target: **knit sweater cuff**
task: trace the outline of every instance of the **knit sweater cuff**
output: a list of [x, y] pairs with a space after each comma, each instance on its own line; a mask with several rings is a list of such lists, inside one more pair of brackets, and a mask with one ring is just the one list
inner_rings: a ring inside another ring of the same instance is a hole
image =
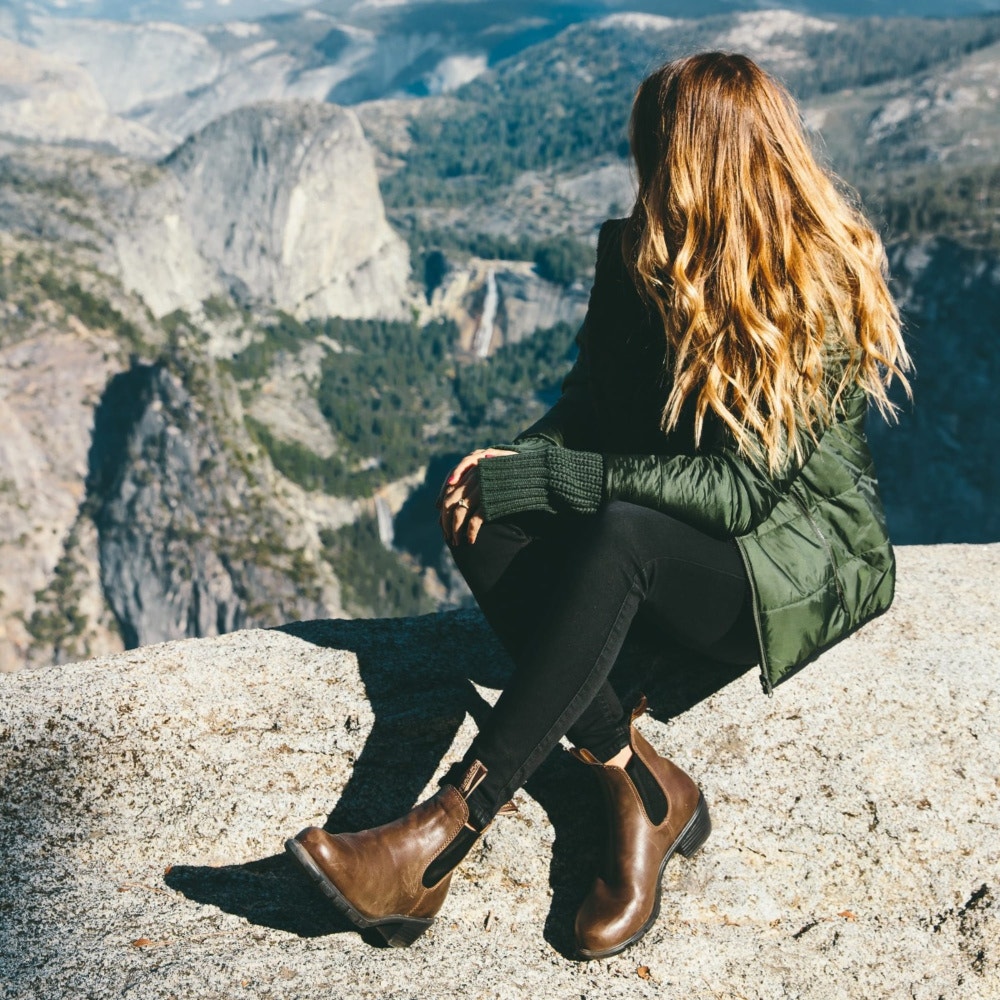
[[531, 447], [521, 449], [518, 454], [484, 459], [478, 465], [482, 512], [486, 522], [530, 510], [540, 510], [554, 513], [569, 511], [586, 514], [596, 512], [603, 500], [604, 459], [600, 454], [571, 450], [552, 445], [536, 446], [533, 441]]

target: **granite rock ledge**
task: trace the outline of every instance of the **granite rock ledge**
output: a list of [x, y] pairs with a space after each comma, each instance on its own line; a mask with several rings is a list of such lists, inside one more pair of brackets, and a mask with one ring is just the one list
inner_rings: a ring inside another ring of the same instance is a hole
[[699, 856], [667, 865], [661, 919], [639, 946], [604, 962], [571, 960], [571, 923], [598, 849], [589, 776], [565, 754], [555, 753], [520, 797], [520, 814], [499, 819], [459, 872], [438, 923], [407, 952], [378, 949], [344, 926], [282, 854], [283, 839], [310, 822], [343, 829], [384, 821], [421, 797], [463, 749], [509, 667], [478, 614], [465, 612], [394, 621], [321, 621], [157, 645], [82, 663], [0, 676], [0, 998], [45, 998], [457, 997], [914, 998], [1000, 999], [1000, 628], [995, 617], [1000, 545], [902, 548], [897, 601], [891, 610], [764, 699], [753, 671], [729, 679], [677, 654], [682, 681], [660, 669], [644, 734], [699, 778], [712, 808], [715, 832]]

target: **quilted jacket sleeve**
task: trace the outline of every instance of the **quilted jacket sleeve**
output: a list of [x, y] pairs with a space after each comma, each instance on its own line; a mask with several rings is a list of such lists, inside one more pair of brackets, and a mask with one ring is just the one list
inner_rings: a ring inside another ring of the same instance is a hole
[[[741, 453], [729, 433], [718, 425], [701, 452], [693, 455], [603, 455], [602, 501], [621, 500], [667, 512], [699, 529], [719, 537], [736, 537], [749, 533], [766, 520], [779, 500], [790, 492], [792, 485], [826, 434], [861, 433], [868, 400], [861, 386], [852, 385], [837, 403], [835, 417], [829, 426], [801, 433], [799, 454], [789, 454], [778, 471], [768, 469], [762, 458], [759, 462]], [[847, 360], [836, 356], [830, 358], [833, 372]], [[839, 380], [831, 373], [831, 389]]]
[[[584, 514], [596, 512], [603, 504], [617, 499], [665, 512], [713, 536], [727, 538], [747, 534], [766, 520], [779, 500], [787, 493], [824, 434], [841, 433], [839, 419], [815, 438], [805, 434], [800, 455], [789, 457], [777, 473], [739, 453], [728, 434], [718, 429], [702, 452], [692, 455], [606, 454], [562, 448], [538, 438], [517, 443], [518, 454], [485, 459], [479, 466], [483, 512], [487, 521], [526, 510], [571, 511]], [[857, 386], [844, 398], [840, 420], [861, 422], [866, 404], [863, 392]]]
[[779, 478], [775, 478], [732, 450], [726, 449], [692, 456], [622, 455], [605, 455], [602, 494], [603, 501], [620, 500], [660, 510], [716, 537], [735, 537], [751, 531], [765, 520], [800, 467], [800, 463], [790, 463]]
[[516, 455], [494, 457], [480, 462], [479, 473], [484, 516], [488, 521], [527, 510], [568, 511], [592, 514], [607, 502], [620, 500], [662, 511], [717, 537], [734, 537], [747, 533], [765, 520], [799, 469], [800, 463], [790, 463], [778, 477], [773, 477], [733, 451], [726, 450], [690, 456], [630, 455], [604, 455], [561, 448], [542, 441], [525, 441]]

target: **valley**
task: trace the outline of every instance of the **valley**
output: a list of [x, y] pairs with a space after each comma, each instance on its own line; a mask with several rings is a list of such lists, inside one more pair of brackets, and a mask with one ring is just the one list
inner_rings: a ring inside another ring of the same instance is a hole
[[785, 80], [799, 99], [821, 155], [854, 189], [882, 228], [916, 366], [915, 403], [904, 405], [899, 428], [871, 425], [891, 527], [898, 543], [1000, 539], [999, 474], [979, 456], [1000, 438], [993, 398], [1000, 361], [995, 345], [1000, 307], [1000, 16], [852, 18], [828, 11], [654, 14], [566, 4], [524, 4], [523, 17], [496, 19], [489, 5], [453, 4], [434, 32], [426, 28], [438, 5], [329, 5], [215, 25], [69, 20], [7, 3], [0, 14], [0, 671], [65, 661], [138, 644], [303, 618], [420, 613], [461, 604], [467, 599], [437, 536], [432, 499], [451, 458], [474, 445], [503, 441], [544, 412], [573, 358], [573, 336], [586, 307], [597, 226], [606, 217], [628, 213], [633, 195], [624, 137], [631, 92], [650, 66], [681, 52], [718, 47], [744, 50]]

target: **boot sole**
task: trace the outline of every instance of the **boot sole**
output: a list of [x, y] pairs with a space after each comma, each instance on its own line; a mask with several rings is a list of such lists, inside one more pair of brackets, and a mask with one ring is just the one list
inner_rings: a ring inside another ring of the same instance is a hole
[[435, 918], [418, 918], [401, 915], [393, 915], [377, 918], [368, 917], [356, 909], [316, 864], [306, 849], [294, 838], [285, 841], [286, 851], [290, 854], [338, 911], [360, 930], [376, 929], [390, 947], [408, 947], [431, 926]]
[[623, 951], [640, 940], [651, 928], [658, 918], [660, 910], [662, 889], [661, 882], [666, 865], [674, 853], [679, 853], [686, 858], [692, 858], [708, 839], [712, 829], [710, 815], [703, 794], [699, 791], [699, 800], [694, 813], [677, 838], [666, 853], [660, 865], [657, 877], [655, 900], [651, 915], [635, 933], [624, 941], [608, 949], [592, 950], [578, 948], [577, 953], [579, 957], [590, 960], [610, 957]]

